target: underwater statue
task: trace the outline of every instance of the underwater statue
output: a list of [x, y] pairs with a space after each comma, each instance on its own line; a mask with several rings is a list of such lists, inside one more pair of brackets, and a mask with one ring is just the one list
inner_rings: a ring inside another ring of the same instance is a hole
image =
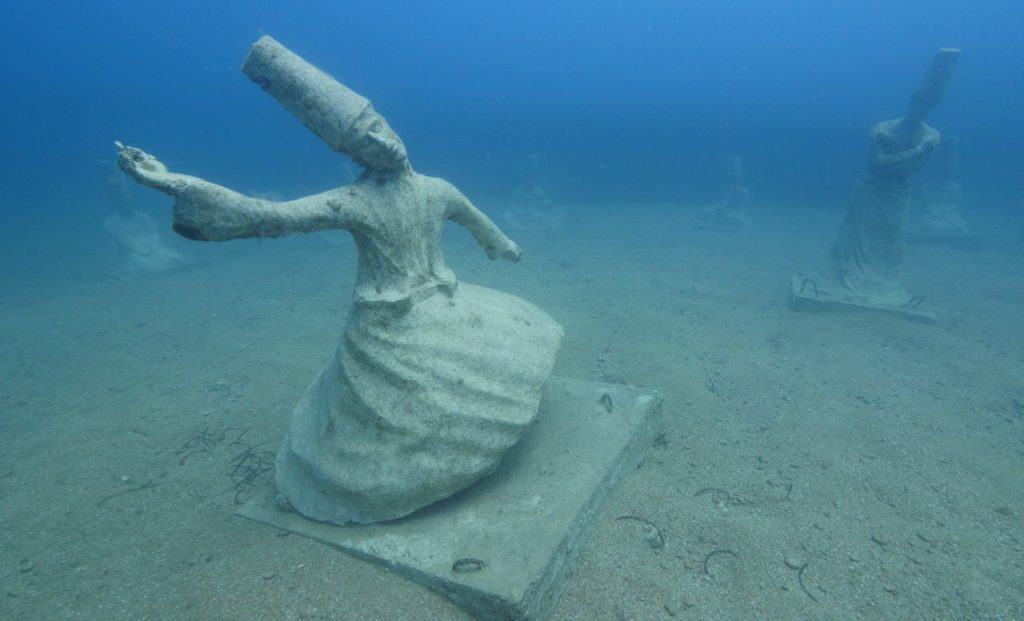
[[960, 51], [955, 49], [941, 49], [935, 55], [924, 78], [913, 92], [906, 114], [901, 118], [883, 122], [873, 127], [867, 172], [860, 182], [854, 199], [831, 250], [832, 275], [830, 280], [821, 282], [803, 275], [796, 276], [792, 282], [794, 303], [797, 307], [830, 306], [846, 306], [895, 312], [932, 322], [934, 317], [918, 308], [922, 298], [908, 294], [901, 281], [900, 273], [907, 241], [907, 224], [910, 195], [910, 176], [923, 166], [940, 141], [940, 133], [923, 122], [943, 99]]
[[526, 182], [516, 187], [508, 208], [500, 216], [506, 228], [510, 230], [553, 231], [560, 227], [564, 214], [549, 198], [542, 180], [541, 169], [538, 155], [529, 155], [530, 173]]
[[942, 144], [933, 157], [933, 162], [938, 164], [935, 178], [922, 185], [922, 209], [912, 224], [909, 241], [931, 243], [976, 250], [980, 245], [980, 239], [968, 226], [963, 219], [960, 212], [962, 189], [958, 179], [958, 141], [954, 135], [943, 139]]
[[719, 189], [713, 203], [702, 211], [697, 225], [701, 228], [728, 231], [742, 230], [749, 226], [748, 210], [754, 194], [742, 184], [742, 159], [738, 156], [734, 156], [728, 159], [728, 182]]
[[106, 201], [116, 212], [104, 221], [104, 227], [115, 241], [121, 254], [120, 265], [108, 274], [116, 278], [129, 278], [144, 274], [168, 270], [191, 264], [192, 260], [166, 244], [150, 215], [135, 208], [134, 198], [122, 174], [114, 165], [108, 162], [101, 168], [102, 182]]
[[490, 258], [519, 262], [521, 249], [449, 182], [416, 173], [410, 165], [404, 144], [370, 102], [266, 36], [254, 44], [242, 68], [245, 73], [336, 151], [343, 152], [366, 170], [353, 184], [284, 203], [248, 197], [199, 178], [173, 173], [149, 153], [119, 144], [121, 168], [133, 178], [174, 198], [174, 230], [189, 239], [218, 241], [249, 237], [271, 237], [333, 229], [349, 230], [358, 248], [358, 264], [353, 306], [336, 353], [292, 412], [289, 431], [277, 455], [276, 482], [280, 500], [311, 519], [338, 524], [371, 523], [397, 518], [449, 496], [491, 473], [537, 415], [542, 389], [551, 372], [562, 333], [560, 325], [533, 304], [499, 291], [458, 282], [441, 255], [441, 232], [446, 219], [467, 227]]

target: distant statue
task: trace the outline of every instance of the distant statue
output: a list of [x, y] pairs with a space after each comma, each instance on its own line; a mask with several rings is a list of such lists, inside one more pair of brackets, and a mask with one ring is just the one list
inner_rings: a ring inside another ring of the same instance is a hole
[[705, 228], [720, 230], [740, 230], [749, 227], [749, 220], [748, 211], [754, 194], [743, 185], [742, 179], [743, 167], [742, 159], [738, 156], [729, 157], [727, 170], [728, 180], [726, 184], [719, 188], [713, 203], [702, 211], [698, 226]]
[[117, 278], [128, 278], [144, 274], [168, 270], [191, 264], [191, 260], [165, 243], [153, 219], [146, 213], [135, 208], [134, 198], [123, 176], [113, 164], [109, 162], [101, 167], [102, 182], [106, 202], [115, 212], [104, 221], [104, 227], [115, 241], [120, 252], [119, 265], [108, 273]]
[[793, 281], [795, 301], [858, 306], [916, 314], [920, 299], [907, 293], [900, 278], [907, 238], [907, 223], [910, 194], [909, 177], [923, 166], [940, 141], [940, 133], [923, 122], [942, 100], [961, 51], [943, 48], [935, 54], [927, 73], [912, 95], [907, 112], [903, 117], [878, 124], [871, 130], [871, 146], [867, 171], [861, 182], [831, 251], [832, 279], [830, 283], [819, 283], [802, 276]]
[[353, 307], [336, 354], [293, 411], [289, 431], [277, 457], [276, 481], [280, 500], [309, 518], [338, 524], [376, 522], [400, 517], [457, 492], [490, 473], [537, 415], [542, 388], [552, 369], [563, 329], [549, 316], [530, 303], [499, 291], [458, 282], [441, 255], [441, 230], [446, 219], [467, 227], [490, 258], [519, 262], [521, 249], [449, 182], [413, 172], [403, 143], [371, 103], [267, 36], [253, 45], [242, 70], [336, 151], [345, 153], [366, 170], [353, 184], [284, 203], [252, 198], [198, 178], [174, 173], [148, 153], [118, 144], [122, 169], [138, 181], [174, 197], [174, 230], [189, 239], [218, 241], [246, 237], [272, 237], [332, 229], [347, 229], [354, 237], [359, 257]]
[[541, 178], [541, 169], [538, 155], [533, 154], [529, 156], [530, 166], [530, 173], [525, 183], [515, 188], [510, 206], [500, 215], [504, 225], [512, 230], [553, 231], [560, 227], [564, 213], [550, 199]]
[[922, 185], [921, 209], [911, 228], [910, 240], [915, 241], [942, 244], [966, 248], [977, 248], [980, 243], [978, 236], [973, 233], [963, 219], [960, 212], [962, 193], [961, 185], [958, 180], [958, 142], [955, 135], [944, 139], [932, 161], [937, 164], [934, 178]]

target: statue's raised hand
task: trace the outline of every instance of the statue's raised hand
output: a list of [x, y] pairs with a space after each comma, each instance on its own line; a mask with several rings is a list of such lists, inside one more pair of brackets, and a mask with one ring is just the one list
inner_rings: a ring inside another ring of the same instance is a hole
[[114, 143], [118, 151], [118, 166], [127, 174], [132, 177], [138, 182], [169, 194], [176, 194], [178, 189], [181, 185], [179, 175], [169, 172], [166, 166], [151, 155], [135, 147], [127, 146], [118, 141]]

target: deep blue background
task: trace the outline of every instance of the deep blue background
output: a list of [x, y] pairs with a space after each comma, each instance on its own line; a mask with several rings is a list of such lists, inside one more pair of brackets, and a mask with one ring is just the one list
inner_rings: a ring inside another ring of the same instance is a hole
[[840, 209], [862, 165], [869, 125], [901, 114], [909, 93], [937, 47], [958, 46], [965, 50], [949, 95], [932, 124], [960, 137], [966, 200], [995, 209], [1016, 209], [1022, 196], [1021, 143], [1024, 138], [1022, 72], [1024, 3], [1017, 1], [882, 0], [540, 1], [444, 1], [154, 2], [149, 0], [92, 2], [7, 0], [0, 23], [0, 56], [4, 67], [0, 127], [4, 158], [0, 173], [0, 206], [8, 230], [66, 222], [71, 226], [96, 226], [105, 210], [99, 200], [97, 161], [112, 158], [114, 138], [148, 149], [173, 167], [244, 191], [313, 192], [348, 179], [342, 161], [239, 72], [248, 47], [260, 34], [270, 34], [373, 100], [407, 142], [416, 169], [450, 179], [475, 198], [513, 186], [527, 173], [530, 154], [540, 158], [551, 193], [564, 200], [692, 200], [713, 193], [726, 155], [739, 152], [747, 160], [748, 182], [764, 200]]

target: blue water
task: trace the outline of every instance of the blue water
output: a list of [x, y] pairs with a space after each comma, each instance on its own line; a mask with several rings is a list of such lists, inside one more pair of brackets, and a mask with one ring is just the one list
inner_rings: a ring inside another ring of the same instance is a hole
[[798, 200], [844, 191], [861, 163], [868, 126], [901, 113], [909, 91], [937, 47], [957, 46], [965, 51], [946, 102], [933, 119], [935, 125], [962, 137], [964, 179], [991, 194], [991, 209], [1019, 197], [1019, 146], [1024, 131], [1012, 112], [1024, 101], [1019, 72], [1024, 47], [1019, 32], [1024, 10], [1018, 2], [842, 1], [604, 2], [420, 2], [180, 3], [124, 2], [39, 4], [17, 0], [5, 4], [0, 43], [6, 82], [0, 125], [6, 156], [0, 179], [4, 209], [21, 223], [44, 217], [84, 224], [91, 220], [75, 203], [93, 180], [92, 162], [110, 157], [113, 138], [143, 146], [165, 159], [236, 187], [257, 179], [265, 186], [301, 191], [332, 184], [339, 161], [238, 71], [248, 45], [261, 34], [270, 34], [375, 101], [403, 137], [419, 170], [447, 176], [470, 191], [501, 185], [529, 153], [539, 155], [563, 190], [579, 197], [663, 198], [679, 191], [710, 192], [714, 185], [706, 179], [718, 157], [741, 151], [773, 195]]

